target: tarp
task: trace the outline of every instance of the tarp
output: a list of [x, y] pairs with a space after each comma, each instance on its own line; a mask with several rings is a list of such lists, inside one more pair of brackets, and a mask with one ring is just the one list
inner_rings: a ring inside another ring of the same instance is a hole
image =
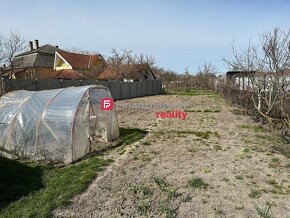
[[0, 153], [13, 157], [69, 163], [82, 157], [90, 151], [90, 139], [95, 136], [101, 136], [104, 140], [109, 141], [116, 139], [119, 135], [118, 125], [115, 110], [101, 110], [101, 98], [111, 98], [111, 92], [105, 87], [97, 85], [90, 86], [72, 87], [67, 88], [33, 92], [24, 90], [11, 92], [5, 95], [0, 98]]

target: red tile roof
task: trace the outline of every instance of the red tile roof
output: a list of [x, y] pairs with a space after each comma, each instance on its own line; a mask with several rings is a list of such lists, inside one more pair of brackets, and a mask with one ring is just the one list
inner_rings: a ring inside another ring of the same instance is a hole
[[75, 69], [86, 69], [90, 68], [93, 63], [98, 59], [103, 60], [102, 56], [100, 54], [90, 55], [80, 54], [67, 52], [63, 51], [59, 51], [58, 53]]

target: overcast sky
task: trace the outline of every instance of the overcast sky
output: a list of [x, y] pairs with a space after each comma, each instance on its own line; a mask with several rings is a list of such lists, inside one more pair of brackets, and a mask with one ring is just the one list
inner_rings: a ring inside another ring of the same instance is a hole
[[258, 40], [259, 34], [272, 29], [277, 26], [285, 30], [290, 27], [290, 0], [206, 0], [174, 0], [109, 0], [91, 1], [87, 0], [77, 1], [71, 1], [12, 0], [6, 1], [0, 0], [0, 33], [4, 34], [10, 31], [17, 31], [28, 40], [39, 39], [40, 45], [47, 44], [57, 45], [61, 48], [70, 48], [75, 47], [85, 50], [92, 50], [108, 56], [112, 48], [132, 50], [136, 52], [151, 54], [156, 57], [156, 65], [182, 73], [187, 66], [191, 73], [198, 71], [198, 66], [206, 62], [212, 62], [221, 73], [227, 70], [220, 58], [227, 54], [233, 40], [241, 47], [245, 46], [251, 36], [252, 41]]

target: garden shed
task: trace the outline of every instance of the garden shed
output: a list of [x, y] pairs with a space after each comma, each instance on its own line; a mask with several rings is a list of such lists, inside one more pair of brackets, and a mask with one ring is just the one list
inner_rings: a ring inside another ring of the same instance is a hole
[[26, 158], [36, 160], [43, 160], [51, 162], [56, 162], [69, 163], [82, 157], [90, 151], [91, 145], [91, 140], [95, 137], [99, 137], [106, 141], [111, 141], [116, 139], [119, 135], [119, 130], [115, 110], [101, 110], [101, 98], [111, 98], [111, 94], [108, 88], [98, 85], [90, 85], [92, 86], [71, 87], [59, 89], [40, 91], [29, 91], [21, 90], [8, 93], [0, 98], [0, 152], [6, 156], [17, 158]]

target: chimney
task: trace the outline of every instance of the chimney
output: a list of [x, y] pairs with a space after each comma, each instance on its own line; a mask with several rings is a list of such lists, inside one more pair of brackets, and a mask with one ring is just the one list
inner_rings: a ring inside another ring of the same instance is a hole
[[31, 41], [29, 41], [29, 46], [31, 52], [33, 49], [33, 42]]
[[3, 64], [3, 68], [5, 71], [6, 68], [6, 64]]
[[39, 47], [39, 42], [36, 38], [35, 42], [35, 46], [37, 50]]

